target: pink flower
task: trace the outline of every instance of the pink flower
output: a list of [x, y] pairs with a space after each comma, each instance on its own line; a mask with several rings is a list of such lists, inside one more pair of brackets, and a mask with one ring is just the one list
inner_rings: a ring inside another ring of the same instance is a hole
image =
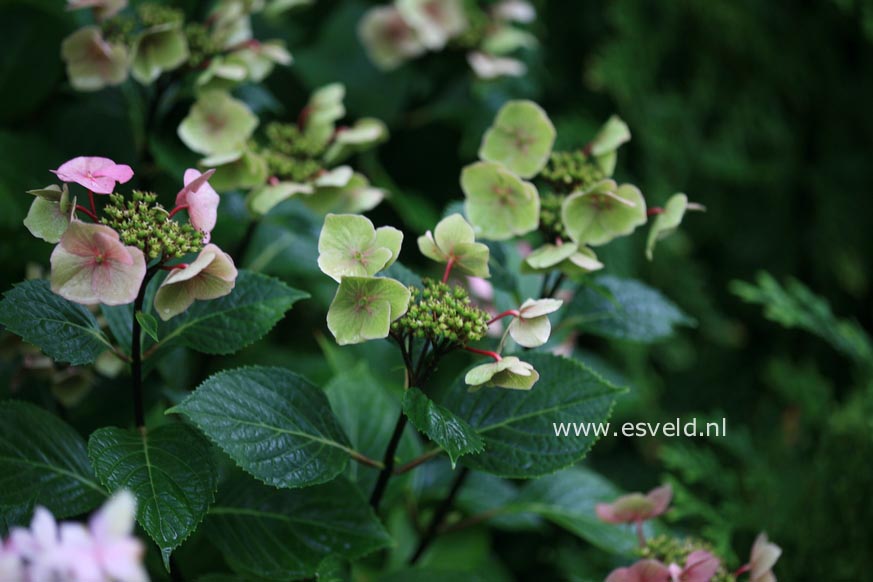
[[41, 507], [36, 509], [30, 528], [12, 528], [6, 553], [16, 558], [18, 562], [6, 561], [4, 550], [0, 545], [0, 578], [3, 582], [57, 580], [97, 582], [148, 582], [148, 575], [142, 564], [144, 548], [141, 542], [132, 536], [136, 504], [133, 495], [125, 490], [115, 494], [92, 518], [88, 528], [77, 522], [58, 523], [49, 511]]
[[672, 498], [672, 489], [670, 485], [665, 485], [654, 489], [645, 495], [638, 493], [632, 493], [619, 498], [611, 504], [600, 503], [596, 505], [595, 510], [600, 519], [608, 523], [638, 523], [659, 516], [666, 511]]
[[116, 163], [108, 158], [100, 157], [90, 157], [80, 156], [67, 161], [56, 170], [52, 170], [62, 181], [80, 184], [94, 193], [103, 194], [109, 194], [113, 192], [117, 183], [127, 183], [133, 176], [133, 172], [130, 166]]
[[720, 567], [720, 560], [712, 554], [704, 550], [697, 550], [687, 556], [684, 568], [672, 563], [669, 567], [670, 578], [672, 582], [710, 582]]
[[669, 582], [670, 578], [670, 574], [668, 568], [661, 563], [655, 560], [647, 559], [649, 560], [641, 560], [629, 567], [616, 569], [607, 577], [605, 582]]
[[127, 6], [127, 0], [67, 0], [67, 10], [75, 10], [87, 8], [93, 8], [98, 21], [103, 21], [116, 15]]
[[196, 260], [185, 268], [174, 269], [163, 282], [155, 295], [154, 304], [158, 315], [165, 321], [185, 311], [196, 300], [211, 300], [228, 294], [233, 290], [238, 272], [230, 256], [215, 245], [209, 243], [201, 251]]
[[757, 537], [751, 550], [751, 555], [749, 564], [750, 572], [750, 582], [776, 582], [776, 578], [772, 572], [772, 568], [779, 558], [782, 552], [781, 548], [775, 544], [769, 542], [766, 533], [760, 533]]
[[210, 239], [210, 234], [217, 221], [217, 210], [220, 200], [219, 196], [208, 183], [208, 180], [216, 170], [212, 169], [202, 174], [197, 170], [189, 167], [184, 174], [184, 188], [177, 194], [176, 207], [186, 207], [192, 226], [204, 234], [203, 242], [208, 243]]
[[132, 246], [126, 246], [120, 241], [118, 233], [108, 226], [73, 221], [51, 255], [51, 287], [54, 292], [69, 300], [83, 304], [121, 305], [134, 302], [146, 273], [146, 261], [141, 250]]

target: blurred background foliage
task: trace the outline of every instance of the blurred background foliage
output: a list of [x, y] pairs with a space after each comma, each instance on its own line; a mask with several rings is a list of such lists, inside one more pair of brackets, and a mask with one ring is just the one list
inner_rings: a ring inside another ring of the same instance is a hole
[[[542, 44], [525, 55], [531, 73], [520, 79], [477, 82], [460, 53], [430, 54], [385, 75], [370, 64], [354, 31], [369, 3], [359, 0], [319, 0], [311, 6], [257, 23], [266, 37], [284, 38], [296, 61], [276, 72], [261, 86], [244, 87], [235, 92], [265, 119], [293, 120], [313, 89], [334, 80], [346, 84], [349, 117], [378, 116], [390, 126], [392, 139], [359, 162], [375, 183], [392, 191], [389, 201], [370, 214], [377, 224], [403, 225], [409, 237], [433, 226], [447, 204], [460, 199], [459, 169], [474, 159], [482, 131], [505, 100], [524, 96], [539, 101], [557, 124], [560, 148], [581, 147], [613, 111], [629, 122], [634, 138], [621, 152], [618, 175], [639, 185], [653, 206], [679, 189], [708, 208], [661, 245], [653, 264], [643, 258], [644, 233], [613, 243], [601, 257], [611, 274], [636, 277], [660, 290], [698, 322], [669, 341], [645, 347], [580, 334], [578, 348], [583, 356], [629, 390], [612, 420], [658, 422], [680, 417], [727, 418], [727, 437], [706, 439], [603, 439], [588, 462], [626, 490], [645, 489], [667, 477], [678, 491], [673, 516], [741, 559], [759, 529], [785, 549], [776, 573], [787, 581], [862, 580], [873, 570], [873, 506], [867, 501], [873, 486], [873, 379], [870, 341], [865, 332], [873, 323], [869, 254], [873, 247], [873, 113], [873, 3], [863, 0], [818, 0], [785, 4], [752, 0], [565, 2], [537, 2], [538, 18], [532, 29]], [[153, 90], [129, 82], [118, 88], [80, 94], [70, 89], [58, 51], [63, 38], [85, 22], [85, 14], [65, 12], [62, 0], [1, 0], [0, 5], [0, 174], [1, 288], [5, 290], [47, 262], [51, 247], [28, 235], [21, 225], [31, 199], [24, 191], [53, 182], [48, 170], [77, 155], [104, 155], [137, 168], [139, 185], [154, 188], [168, 202], [179, 188], [182, 171], [197, 160], [177, 139], [175, 129], [192, 102], [184, 87], [153, 104]], [[333, 375], [321, 357], [320, 337], [299, 333], [301, 329], [324, 329], [322, 309], [334, 285], [315, 269], [314, 242], [320, 220], [289, 204], [274, 212], [259, 228], [243, 263], [313, 292], [314, 300], [294, 310], [265, 341], [233, 358], [196, 361], [181, 351], [159, 379], [167, 391], [188, 389], [210, 370], [246, 363], [279, 363], [324, 383]], [[517, 577], [596, 579], [609, 569], [609, 558], [555, 528], [534, 534], [496, 536], [495, 550]], [[117, 381], [95, 380], [99, 395], [66, 412], [84, 430], [130, 414]], [[227, 249], [243, 235], [245, 211], [240, 194], [227, 193], [215, 237]], [[48, 399], [38, 380], [23, 379], [15, 357], [3, 356], [1, 390], [29, 399]], [[380, 346], [330, 351], [333, 370], [366, 357], [377, 375], [397, 379]], [[490, 551], [475, 529], [445, 544], [446, 559], [485, 563]], [[194, 16], [205, 14], [206, 2], [187, 0], [174, 3]], [[417, 264], [418, 256], [408, 244], [401, 260]], [[5, 355], [13, 340], [4, 335]]]

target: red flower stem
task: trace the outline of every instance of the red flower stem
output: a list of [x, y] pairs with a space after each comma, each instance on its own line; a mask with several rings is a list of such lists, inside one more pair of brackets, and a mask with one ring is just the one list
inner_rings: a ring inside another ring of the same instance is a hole
[[[96, 217], [96, 209], [95, 201], [93, 192], [90, 190], [88, 190], [88, 194], [90, 203], [91, 210], [94, 216]], [[97, 220], [96, 218], [94, 219]]]
[[171, 218], [180, 211], [182, 210], [186, 210], [190, 207], [187, 205], [180, 205], [175, 208], [169, 213], [168, 218]]
[[490, 320], [487, 323], [489, 326], [495, 322], [505, 317], [511, 316], [516, 317], [520, 317], [520, 312], [517, 310], [507, 310], [495, 316]]
[[747, 563], [736, 570], [733, 574], [734, 577], [738, 577], [743, 574], [750, 571], [752, 568], [751, 564]]
[[473, 353], [493, 358], [496, 361], [501, 361], [502, 357], [498, 354], [496, 352], [478, 349], [467, 346], [466, 345], [463, 349], [472, 353]]
[[443, 283], [446, 283], [448, 280], [452, 269], [455, 263], [455, 259], [454, 256], [450, 256], [446, 266], [442, 280]]
[[643, 520], [636, 520], [636, 531], [640, 547], [643, 548], [646, 546], [646, 540], [643, 529]]
[[172, 271], [178, 269], [184, 269], [190, 266], [186, 263], [180, 263], [182, 264], [172, 265], [173, 266], [161, 265], [159, 268], [162, 270], [168, 271]]
[[84, 213], [96, 222], [99, 222], [99, 219], [96, 214], [92, 212], [86, 208], [80, 205], [76, 205], [76, 211], [80, 211]]
[[653, 216], [662, 214], [665, 212], [663, 208], [659, 207], [652, 207], [647, 210], [647, 216]]

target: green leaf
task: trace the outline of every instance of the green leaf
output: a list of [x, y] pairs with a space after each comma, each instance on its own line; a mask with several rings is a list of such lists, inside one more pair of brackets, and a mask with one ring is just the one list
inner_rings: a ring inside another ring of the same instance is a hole
[[72, 365], [81, 365], [93, 362], [101, 352], [112, 346], [93, 316], [84, 306], [73, 303], [52, 292], [48, 282], [43, 280], [31, 280], [19, 284], [5, 293], [0, 304], [0, 322], [10, 331], [20, 336], [27, 342], [36, 345], [55, 361], [68, 362]]
[[266, 335], [291, 307], [298, 301], [310, 297], [307, 293], [292, 288], [274, 278], [241, 269], [234, 288], [230, 294], [214, 300], [196, 302], [182, 314], [159, 326], [162, 345], [183, 345], [200, 352], [211, 354], [228, 354], [236, 352]]
[[[338, 420], [354, 449], [369, 458], [382, 460], [388, 443], [392, 435], [395, 423], [401, 411], [400, 399], [392, 393], [390, 383], [377, 379], [364, 361], [355, 365], [352, 361], [343, 367], [323, 389]], [[359, 489], [367, 494], [371, 492], [378, 475], [378, 470], [358, 463], [350, 463], [344, 475], [355, 482]], [[412, 427], [408, 426], [397, 449], [398, 462], [409, 460], [420, 454], [420, 439]], [[393, 477], [390, 484], [395, 487], [412, 474]], [[339, 350], [331, 343], [334, 350]], [[392, 388], [400, 389], [399, 385]]]
[[449, 410], [433, 402], [420, 389], [412, 387], [406, 391], [402, 404], [404, 412], [414, 426], [425, 434], [448, 453], [453, 469], [459, 457], [466, 454], [481, 452], [484, 448], [484, 441], [467, 422], [457, 416]]
[[607, 420], [619, 389], [611, 385], [579, 362], [548, 354], [531, 353], [525, 356], [541, 375], [540, 381], [529, 391], [484, 389], [472, 394], [467, 393], [463, 375], [459, 379], [443, 404], [471, 424], [485, 441], [485, 449], [482, 453], [461, 457], [461, 463], [468, 467], [505, 477], [520, 478], [538, 477], [572, 465], [582, 459], [595, 442], [596, 437], [555, 437], [553, 423], [568, 422], [602, 422]]
[[219, 498], [210, 511], [205, 530], [209, 539], [220, 551], [233, 570], [251, 579], [294, 580], [313, 576], [322, 560], [331, 554], [354, 559], [389, 545], [390, 538], [358, 490], [345, 479], [337, 479], [325, 484], [298, 490], [276, 490], [240, 476], [223, 485]]
[[502, 164], [522, 178], [531, 178], [540, 172], [548, 160], [556, 135], [555, 129], [544, 110], [538, 105], [530, 101], [510, 101], [500, 109], [491, 128], [484, 134], [479, 153], [481, 159]]
[[170, 554], [193, 532], [204, 517], [213, 499], [217, 484], [217, 473], [212, 461], [212, 452], [208, 442], [190, 428], [179, 423], [162, 426], [148, 432], [110, 427], [99, 429], [90, 435], [88, 452], [95, 470], [102, 483], [111, 491], [128, 488], [137, 498], [137, 520], [159, 547], [167, 568]]
[[8, 401], [0, 404], [0, 506], [19, 507], [31, 505], [43, 505], [60, 519], [85, 513], [97, 506], [105, 496], [105, 491], [97, 482], [88, 460], [84, 440], [74, 429], [53, 415], [33, 405], [22, 402]]
[[219, 373], [209, 378], [181, 403], [168, 412], [184, 414], [244, 470], [263, 482], [276, 487], [306, 487], [332, 480], [343, 471], [348, 461], [350, 452], [349, 442], [332, 411], [323, 392], [298, 375], [282, 368], [252, 367]]
[[[529, 483], [511, 505], [513, 512], [538, 514], [607, 552], [628, 555], [635, 551], [638, 542], [633, 527], [605, 523], [598, 518], [595, 512], [595, 504], [603, 502], [611, 502], [624, 493], [604, 478], [586, 468], [574, 467]], [[652, 534], [652, 526], [648, 523], [646, 528], [648, 535]]]
[[136, 312], [136, 318], [143, 330], [147, 334], [155, 341], [159, 341], [157, 328], [158, 324], [156, 319], [150, 314], [142, 312]]
[[638, 281], [605, 275], [595, 279], [595, 284], [603, 289], [604, 293], [592, 288], [580, 289], [567, 308], [568, 317], [563, 324], [577, 326], [584, 332], [609, 338], [645, 343], [651, 343], [671, 336], [678, 325], [694, 325], [694, 320], [685, 314], [673, 303], [656, 290]]

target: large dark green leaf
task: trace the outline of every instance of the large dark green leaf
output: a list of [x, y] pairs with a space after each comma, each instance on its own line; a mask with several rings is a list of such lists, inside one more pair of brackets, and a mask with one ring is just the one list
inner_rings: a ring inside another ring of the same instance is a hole
[[658, 291], [638, 281], [610, 276], [601, 276], [596, 279], [597, 288], [580, 289], [568, 307], [565, 322], [579, 328], [583, 332], [609, 338], [646, 343], [654, 342], [672, 336], [675, 327], [682, 325], [691, 325], [695, 322]]
[[97, 474], [103, 484], [112, 491], [124, 488], [133, 492], [138, 501], [137, 520], [160, 548], [166, 565], [172, 551], [186, 539], [203, 519], [209, 506], [213, 500], [217, 482], [210, 444], [192, 429], [179, 423], [159, 427], [146, 433], [111, 427], [97, 430], [91, 435], [88, 445], [88, 453]]
[[314, 575], [321, 561], [330, 554], [354, 559], [390, 544], [390, 538], [359, 491], [343, 477], [322, 485], [296, 490], [279, 490], [265, 486], [241, 475], [222, 486], [218, 501], [210, 510], [205, 531], [211, 542], [217, 546], [231, 567], [241, 575], [276, 580], [295, 580]]
[[0, 404], [0, 506], [28, 507], [39, 505], [46, 507], [59, 518], [85, 513], [99, 504], [106, 493], [97, 481], [89, 463], [84, 440], [74, 429], [53, 415], [31, 404], [10, 401]]
[[[604, 478], [588, 469], [576, 467], [534, 481], [524, 487], [521, 493], [511, 505], [513, 511], [538, 514], [577, 535], [604, 550], [620, 554], [630, 554], [637, 546], [637, 537], [632, 526], [609, 524], [600, 520], [595, 513], [595, 504], [613, 501], [624, 493]], [[653, 526], [647, 525], [646, 531], [651, 535]]]
[[183, 345], [200, 352], [211, 354], [231, 354], [258, 340], [268, 333], [283, 316], [297, 301], [310, 297], [307, 293], [294, 289], [271, 277], [247, 271], [241, 269], [234, 290], [228, 295], [211, 301], [197, 301], [183, 314], [161, 325], [158, 331], [162, 345]]
[[484, 449], [484, 441], [468, 423], [444, 407], [433, 402], [420, 390], [414, 387], [407, 390], [402, 403], [404, 412], [415, 427], [421, 431], [447, 452], [454, 467], [459, 457], [466, 454], [480, 452]]
[[481, 453], [462, 457], [461, 463], [469, 467], [505, 477], [530, 478], [548, 474], [569, 466], [581, 460], [596, 440], [596, 436], [560, 437], [555, 435], [554, 423], [567, 422], [602, 422], [608, 419], [616, 396], [619, 390], [578, 362], [549, 354], [532, 354], [523, 358], [536, 368], [540, 375], [538, 383], [529, 391], [518, 391], [490, 388], [471, 394], [467, 392], [462, 376], [446, 397], [445, 405], [472, 425], [485, 441], [485, 450]]
[[52, 292], [48, 282], [43, 280], [31, 280], [19, 284], [5, 293], [0, 304], [0, 322], [12, 332], [40, 348], [49, 356], [58, 361], [81, 365], [93, 362], [100, 353], [112, 345], [100, 329], [95, 318], [85, 307], [71, 302]]
[[243, 469], [265, 483], [278, 487], [305, 487], [332, 480], [344, 470], [351, 452], [348, 439], [339, 425], [323, 392], [298, 375], [281, 368], [253, 367], [218, 373], [208, 379], [190, 396], [170, 411], [185, 415]]

